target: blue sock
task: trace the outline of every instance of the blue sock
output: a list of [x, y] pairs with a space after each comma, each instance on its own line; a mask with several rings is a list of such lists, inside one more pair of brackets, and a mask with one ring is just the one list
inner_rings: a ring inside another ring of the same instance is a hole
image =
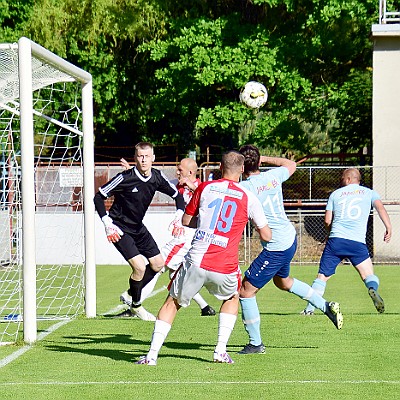
[[[311, 287], [314, 291], [322, 297], [323, 297], [326, 287], [326, 282], [317, 278], [313, 281], [313, 283]], [[314, 312], [315, 308], [315, 307], [309, 302], [305, 310], [310, 312]]]
[[317, 308], [324, 312], [326, 308], [325, 306], [326, 300], [320, 295], [311, 287], [307, 284], [294, 278], [294, 282], [290, 290], [290, 292], [307, 301]]
[[245, 329], [249, 335], [250, 343], [256, 346], [260, 345], [262, 343], [260, 331], [260, 315], [255, 295], [254, 297], [248, 298], [240, 298], [240, 302], [242, 311], [242, 319]]
[[379, 284], [379, 278], [375, 275], [370, 275], [365, 278], [364, 283], [367, 288], [368, 289], [372, 288], [373, 289], [376, 291], [378, 290]]

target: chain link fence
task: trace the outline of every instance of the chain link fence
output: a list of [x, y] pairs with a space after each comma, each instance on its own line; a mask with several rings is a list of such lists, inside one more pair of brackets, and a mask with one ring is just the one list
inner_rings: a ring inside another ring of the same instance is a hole
[[[324, 225], [325, 207], [330, 193], [340, 187], [340, 180], [343, 170], [349, 167], [298, 167], [293, 176], [283, 184], [283, 189], [286, 213], [296, 228], [298, 241], [298, 247], [293, 262], [303, 264], [318, 263], [322, 254], [327, 236], [327, 232]], [[384, 226], [375, 211], [371, 211], [368, 223], [366, 241], [373, 263], [387, 263], [400, 264], [400, 239], [399, 235], [400, 227], [400, 167], [395, 167], [358, 167], [361, 173], [362, 179], [361, 184], [374, 189], [379, 193], [391, 219], [393, 230], [392, 238], [389, 244], [383, 242]], [[253, 236], [252, 228], [248, 227], [245, 233], [240, 256], [243, 264], [248, 264], [257, 256], [261, 249], [257, 232]]]
[[[293, 262], [303, 264], [318, 263], [322, 253], [327, 236], [324, 224], [324, 215], [326, 203], [331, 192], [340, 187], [340, 180], [343, 170], [349, 167], [305, 167], [299, 166], [294, 174], [283, 185], [285, 209], [289, 218], [295, 226], [298, 236], [298, 247]], [[400, 264], [400, 166], [374, 167], [359, 167], [362, 178], [361, 184], [374, 189], [379, 193], [391, 219], [393, 230], [392, 240], [389, 244], [383, 242], [384, 226], [375, 212], [372, 211], [369, 220], [367, 234], [367, 244], [374, 263], [387, 263]], [[260, 253], [261, 247], [257, 234], [249, 224], [244, 234], [242, 244], [240, 248], [240, 263], [247, 265]], [[123, 169], [120, 165], [97, 165], [95, 169], [95, 190]], [[174, 209], [174, 202], [167, 196], [157, 193], [149, 210], [170, 211]], [[199, 167], [199, 177], [202, 181], [212, 179], [218, 179], [220, 175], [219, 164], [206, 164]], [[154, 164], [159, 169], [171, 180], [176, 178], [174, 163]]]

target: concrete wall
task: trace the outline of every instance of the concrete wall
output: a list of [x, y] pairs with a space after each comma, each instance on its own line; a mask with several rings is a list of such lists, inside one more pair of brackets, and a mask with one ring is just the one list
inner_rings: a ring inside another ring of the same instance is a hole
[[[400, 166], [400, 24], [380, 24], [372, 26], [373, 50], [373, 148], [373, 167], [385, 166], [396, 167]], [[395, 240], [388, 244], [383, 243], [384, 227], [377, 214], [374, 218], [374, 250], [376, 255], [382, 256], [387, 255], [398, 256], [400, 252]], [[394, 230], [393, 235], [400, 235], [400, 216], [399, 205], [388, 205], [387, 209], [392, 215], [391, 219]], [[395, 192], [390, 194], [391, 199], [383, 199], [395, 202], [400, 202], [400, 182], [398, 174], [391, 179], [399, 180], [399, 184], [395, 185]], [[374, 179], [374, 189], [381, 194], [385, 192], [385, 179]]]
[[[83, 222], [83, 217], [79, 214], [37, 214], [35, 223], [37, 229], [36, 252], [37, 264], [55, 264], [59, 263], [68, 264], [82, 263], [84, 259], [84, 251], [82, 238]], [[107, 241], [103, 224], [98, 216], [95, 214], [95, 242], [96, 264], [101, 265], [123, 265], [127, 263], [113, 245]], [[160, 248], [172, 238], [168, 227], [174, 216], [174, 212], [164, 212], [148, 212], [143, 221], [153, 236]]]

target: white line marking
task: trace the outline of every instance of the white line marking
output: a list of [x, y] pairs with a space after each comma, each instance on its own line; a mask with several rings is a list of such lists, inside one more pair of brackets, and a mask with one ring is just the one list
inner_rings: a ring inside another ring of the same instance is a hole
[[[21, 348], [4, 358], [0, 360], [0, 368], [4, 367], [22, 355], [29, 350], [33, 346], [29, 345], [25, 345], [25, 346]], [[37, 341], [41, 340], [51, 333], [70, 321], [69, 318], [68, 320], [64, 320], [52, 326], [37, 336]], [[168, 286], [164, 286], [152, 292], [148, 297], [152, 297], [165, 290]], [[122, 304], [105, 314], [111, 314], [120, 310], [125, 307]], [[62, 384], [64, 383], [59, 383]], [[70, 383], [73, 384], [75, 383]]]
[[[103, 314], [101, 315], [111, 315], [116, 313], [120, 311], [125, 308], [126, 308], [126, 304], [122, 304], [110, 310]], [[162, 292], [168, 288], [165, 285], [160, 288], [156, 290], [151, 292], [149, 296], [147, 298], [153, 297], [154, 296], [161, 292]]]
[[[16, 351], [8, 356], [0, 360], [0, 368], [4, 367], [5, 366], [16, 359], [27, 351], [33, 346], [31, 345], [25, 345], [25, 346]], [[71, 321], [69, 320], [64, 320], [60, 322], [55, 324], [37, 336], [37, 340], [41, 340], [43, 339], [48, 335], [67, 323]]]
[[378, 380], [349, 380], [345, 381], [317, 380], [286, 380], [288, 381], [280, 380], [258, 381], [221, 381], [217, 380], [215, 381], [101, 381], [97, 381], [57, 382], [53, 381], [49, 382], [6, 382], [0, 383], [0, 387], [4, 386], [33, 385], [56, 385], [65, 386], [72, 385], [70, 386], [81, 385], [108, 385], [131, 384], [146, 384], [169, 385], [183, 384], [186, 385], [215, 385], [216, 383], [221, 384], [238, 385], [251, 384], [264, 385], [287, 384], [338, 384], [338, 385], [379, 384], [399, 385], [400, 381]]

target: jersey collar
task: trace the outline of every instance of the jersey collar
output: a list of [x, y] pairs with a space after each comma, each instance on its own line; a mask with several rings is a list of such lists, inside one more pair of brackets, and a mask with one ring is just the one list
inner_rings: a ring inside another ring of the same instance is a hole
[[144, 182], [147, 182], [152, 176], [152, 171], [150, 168], [150, 175], [145, 177], [145, 176], [142, 175], [138, 170], [136, 166], [134, 167], [134, 171], [137, 177]]

